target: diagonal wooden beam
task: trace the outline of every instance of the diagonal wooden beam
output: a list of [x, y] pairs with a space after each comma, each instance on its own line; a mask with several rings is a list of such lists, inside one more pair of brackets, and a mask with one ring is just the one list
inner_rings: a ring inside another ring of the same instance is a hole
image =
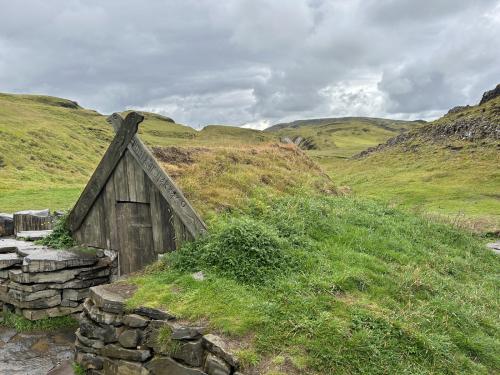
[[[186, 227], [190, 234], [196, 238], [207, 233], [206, 225], [174, 182], [162, 168], [147, 147], [136, 134], [134, 136], [128, 145], [128, 149], [138, 163], [160, 192]], [[124, 122], [119, 115], [113, 114], [106, 119], [113, 127], [115, 131], [119, 132], [123, 126]]]
[[124, 125], [119, 129], [96, 169], [90, 179], [79, 199], [69, 215], [68, 221], [69, 229], [73, 232], [79, 228], [96, 199], [103, 188], [114, 169], [123, 155], [138, 129], [138, 125], [143, 121], [144, 117], [136, 112], [130, 112], [127, 116], [124, 122], [119, 115], [115, 113], [111, 117], [121, 118], [120, 119]]

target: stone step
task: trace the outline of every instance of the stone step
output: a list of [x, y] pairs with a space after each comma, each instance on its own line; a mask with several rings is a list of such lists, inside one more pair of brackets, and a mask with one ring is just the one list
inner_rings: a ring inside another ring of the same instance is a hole
[[23, 239], [27, 240], [34, 241], [40, 240], [46, 237], [52, 233], [52, 230], [41, 230], [37, 231], [20, 231], [16, 233], [16, 238], [19, 239]]
[[98, 259], [95, 253], [88, 253], [80, 251], [57, 250], [47, 249], [41, 249], [32, 252], [25, 257], [23, 261], [23, 272], [42, 272], [55, 271], [67, 268], [73, 268], [94, 265], [98, 260]]

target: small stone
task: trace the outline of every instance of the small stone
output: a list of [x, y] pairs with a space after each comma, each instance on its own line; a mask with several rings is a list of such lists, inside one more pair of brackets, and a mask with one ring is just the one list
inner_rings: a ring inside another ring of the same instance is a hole
[[128, 326], [134, 328], [142, 328], [147, 326], [150, 320], [150, 319], [144, 317], [137, 314], [128, 314], [130, 315], [125, 315], [123, 319], [123, 323]]
[[119, 335], [118, 342], [125, 348], [136, 348], [140, 340], [141, 336], [139, 330], [131, 329], [129, 329], [124, 331]]
[[56, 317], [68, 315], [73, 314], [77, 312], [84, 310], [83, 309], [82, 305], [75, 307], [65, 307], [57, 306], [52, 308], [44, 309], [39, 309], [35, 310], [27, 309], [22, 310], [22, 315], [26, 318], [30, 320], [37, 320], [50, 317]]
[[136, 308], [133, 312], [140, 315], [148, 317], [155, 320], [168, 320], [175, 319], [175, 316], [165, 311], [164, 311], [157, 309], [143, 306], [143, 307]]
[[199, 341], [177, 342], [173, 342], [173, 347], [169, 354], [173, 358], [181, 361], [186, 364], [190, 366], [197, 367], [201, 367], [203, 360], [203, 347], [200, 339]]
[[85, 316], [80, 319], [80, 331], [82, 335], [88, 338], [100, 340], [104, 341], [106, 343], [116, 342], [120, 333], [121, 333], [121, 329], [114, 327], [110, 325], [100, 325], [91, 321]]
[[101, 340], [94, 339], [88, 338], [82, 335], [79, 327], [75, 333], [75, 334], [79, 342], [84, 345], [91, 348], [98, 349], [102, 349], [104, 346], [104, 342]]
[[103, 368], [103, 358], [98, 356], [94, 354], [89, 353], [77, 352], [75, 356], [75, 361], [78, 363], [86, 370], [90, 369], [94, 369], [99, 370]]
[[188, 367], [183, 365], [168, 357], [155, 356], [153, 359], [146, 364], [146, 368], [151, 371], [152, 374], [164, 375], [207, 375], [206, 373], [200, 370]]
[[231, 373], [231, 367], [221, 359], [209, 353], [206, 359], [204, 369], [207, 373], [209, 375], [230, 375]]
[[56, 290], [42, 290], [32, 293], [21, 291], [14, 289], [10, 289], [8, 292], [9, 296], [14, 300], [24, 302], [34, 301], [39, 299], [52, 297], [61, 294]]
[[192, 274], [193, 279], [199, 281], [204, 281], [205, 279], [204, 273], [202, 271], [198, 271], [198, 272]]
[[150, 350], [138, 350], [126, 349], [114, 344], [109, 344], [104, 347], [101, 351], [103, 356], [108, 357], [126, 360], [139, 362], [143, 362], [150, 358], [151, 354]]
[[104, 362], [103, 370], [104, 368], [104, 374], [109, 375], [149, 375], [150, 373], [144, 366], [142, 363], [138, 363], [125, 361], [121, 360], [112, 360], [105, 357]]
[[174, 322], [170, 323], [169, 321], [169, 325], [172, 332], [171, 338], [175, 340], [192, 340], [200, 338], [204, 332], [204, 327], [198, 327], [184, 326]]
[[68, 300], [62, 299], [60, 305], [66, 307], [75, 307], [79, 305], [79, 303], [75, 301]]
[[115, 314], [102, 311], [98, 307], [94, 305], [91, 299], [87, 299], [84, 303], [84, 307], [85, 311], [90, 318], [97, 323], [109, 325], [118, 326], [122, 325], [123, 316]]
[[103, 285], [92, 287], [90, 290], [90, 296], [95, 305], [104, 311], [119, 314], [123, 314], [125, 307], [125, 299], [133, 295], [136, 289], [136, 287], [132, 285], [122, 284], [111, 284], [107, 285]]
[[23, 258], [19, 257], [18, 254], [14, 253], [0, 253], [0, 269], [3, 269], [11, 267], [17, 264], [21, 264], [23, 262]]
[[58, 292], [58, 294], [51, 296], [51, 297], [33, 300], [27, 301], [15, 301], [11, 299], [10, 300], [15, 306], [24, 309], [45, 309], [53, 307], [60, 305], [61, 301], [61, 296]]
[[82, 289], [64, 289], [63, 291], [62, 298], [65, 299], [75, 301], [79, 301], [83, 300], [89, 296], [89, 291], [86, 287]]
[[238, 362], [237, 360], [230, 351], [225, 341], [220, 337], [212, 334], [208, 334], [203, 336], [203, 344], [206, 349], [210, 352], [221, 358], [227, 362], [231, 366], [237, 368], [238, 366]]

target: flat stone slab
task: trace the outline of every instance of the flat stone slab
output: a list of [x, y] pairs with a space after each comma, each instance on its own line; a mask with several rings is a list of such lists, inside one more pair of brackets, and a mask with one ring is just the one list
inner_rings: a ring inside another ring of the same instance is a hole
[[22, 263], [23, 259], [16, 253], [0, 253], [0, 269], [3, 269], [11, 267], [17, 264], [18, 264]]
[[47, 249], [47, 247], [42, 245], [37, 245], [32, 242], [25, 241], [12, 238], [0, 238], [0, 253], [17, 252], [21, 256], [25, 256], [29, 255], [32, 251], [43, 249]]
[[41, 249], [32, 252], [25, 257], [23, 261], [23, 272], [44, 272], [62, 270], [60, 269], [79, 267], [94, 265], [98, 260], [97, 255], [88, 253], [64, 250]]
[[38, 231], [21, 231], [17, 232], [16, 237], [18, 239], [27, 239], [33, 241], [42, 239], [46, 237], [52, 233], [52, 230], [40, 230]]
[[95, 286], [90, 288], [90, 296], [95, 303], [95, 305], [104, 311], [117, 314], [123, 314], [125, 307], [125, 303], [126, 299], [131, 297], [136, 291], [137, 287], [132, 285], [116, 283], [118, 284], [110, 284]]

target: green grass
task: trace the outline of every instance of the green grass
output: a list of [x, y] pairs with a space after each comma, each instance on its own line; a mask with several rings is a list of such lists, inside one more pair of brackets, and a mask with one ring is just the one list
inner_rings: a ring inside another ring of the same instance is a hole
[[78, 322], [75, 318], [68, 316], [50, 318], [46, 318], [34, 321], [29, 320], [25, 318], [12, 313], [3, 313], [3, 320], [0, 324], [6, 327], [12, 328], [19, 332], [46, 331], [52, 331], [64, 328], [75, 328], [78, 326]]
[[[212, 218], [210, 236], [182, 249], [133, 280], [140, 287], [128, 304], [133, 305], [163, 306], [182, 318], [194, 321], [208, 321], [212, 329], [237, 340], [236, 351], [240, 353], [246, 366], [262, 374], [280, 373], [338, 374], [434, 374], [439, 373], [484, 374], [500, 372], [500, 345], [498, 283], [500, 258], [485, 248], [482, 239], [449, 226], [373, 202], [349, 198], [305, 196], [258, 200], [242, 211]], [[296, 261], [285, 267], [267, 267], [267, 276], [244, 278], [245, 274], [258, 271], [267, 253], [277, 250]], [[202, 270], [206, 277], [204, 281], [193, 280], [191, 272]], [[247, 232], [249, 221], [267, 229]]]

